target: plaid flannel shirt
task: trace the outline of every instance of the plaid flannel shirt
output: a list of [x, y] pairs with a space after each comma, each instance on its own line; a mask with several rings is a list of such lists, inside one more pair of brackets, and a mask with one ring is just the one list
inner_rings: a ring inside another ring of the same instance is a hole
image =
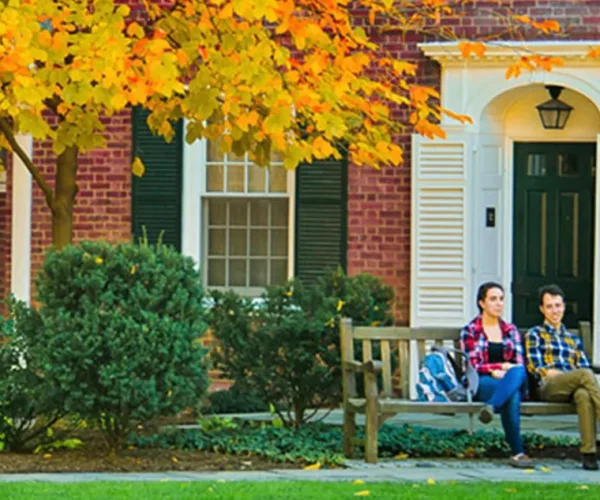
[[585, 354], [581, 339], [567, 330], [563, 323], [558, 331], [549, 323], [529, 329], [525, 337], [526, 350], [528, 359], [527, 370], [540, 378], [546, 376], [549, 369], [555, 369], [566, 372], [581, 368], [590, 368], [590, 364]]
[[[487, 374], [493, 371], [502, 369], [502, 363], [489, 363], [489, 340], [483, 329], [482, 320], [480, 314], [467, 325], [463, 329], [460, 336], [461, 349], [468, 354], [471, 365], [481, 374]], [[519, 364], [524, 364], [524, 352], [520, 333], [517, 327], [500, 319], [500, 327], [502, 332], [503, 350], [504, 362]]]

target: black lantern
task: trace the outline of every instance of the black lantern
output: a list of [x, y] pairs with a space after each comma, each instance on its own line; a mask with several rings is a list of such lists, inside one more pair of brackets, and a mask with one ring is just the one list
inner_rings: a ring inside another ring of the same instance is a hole
[[545, 129], [557, 129], [562, 130], [566, 125], [568, 119], [573, 108], [569, 105], [558, 99], [563, 88], [562, 86], [548, 85], [546, 87], [551, 97], [551, 99], [537, 106], [536, 107], [539, 113], [542, 124]]

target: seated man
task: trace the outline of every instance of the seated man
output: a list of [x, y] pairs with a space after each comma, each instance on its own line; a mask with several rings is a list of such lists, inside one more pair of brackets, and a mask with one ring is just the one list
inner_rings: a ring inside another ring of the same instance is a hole
[[527, 358], [527, 368], [534, 376], [538, 384], [540, 397], [543, 401], [556, 402], [574, 402], [578, 414], [583, 468], [587, 470], [598, 470], [596, 454], [596, 418], [600, 419], [600, 389], [584, 351], [580, 338], [568, 332], [562, 321], [565, 310], [564, 293], [557, 285], [549, 285], [541, 288], [539, 292], [540, 311], [544, 317], [544, 323], [529, 330], [525, 338], [525, 347]]

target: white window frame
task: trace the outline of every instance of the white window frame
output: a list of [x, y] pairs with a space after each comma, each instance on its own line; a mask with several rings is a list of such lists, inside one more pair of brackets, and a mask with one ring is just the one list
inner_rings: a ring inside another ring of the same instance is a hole
[[[221, 194], [207, 191], [206, 183], [207, 161], [207, 139], [200, 139], [189, 145], [184, 139], [183, 154], [183, 182], [182, 205], [182, 253], [193, 258], [200, 270], [203, 277], [203, 284], [207, 285], [207, 270], [205, 265], [207, 252], [205, 230], [208, 223], [204, 201], [212, 197], [227, 198], [251, 198], [262, 199], [288, 197], [288, 279], [292, 278], [294, 274], [295, 211], [295, 170], [287, 171], [287, 193], [272, 195], [261, 196], [261, 194], [235, 193]], [[250, 289], [243, 287], [227, 287], [241, 294], [247, 294]]]

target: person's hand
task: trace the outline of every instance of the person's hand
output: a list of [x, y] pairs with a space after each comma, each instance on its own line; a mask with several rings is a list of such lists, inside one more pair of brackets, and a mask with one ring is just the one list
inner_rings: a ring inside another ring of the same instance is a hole
[[503, 378], [506, 373], [506, 370], [492, 370], [491, 372], [491, 376], [496, 379], [499, 380]]
[[503, 371], [507, 371], [519, 365], [512, 363], [506, 362], [501, 364], [502, 368]]
[[562, 374], [563, 373], [561, 370], [553, 369], [548, 369], [546, 373], [546, 377], [551, 377]]

